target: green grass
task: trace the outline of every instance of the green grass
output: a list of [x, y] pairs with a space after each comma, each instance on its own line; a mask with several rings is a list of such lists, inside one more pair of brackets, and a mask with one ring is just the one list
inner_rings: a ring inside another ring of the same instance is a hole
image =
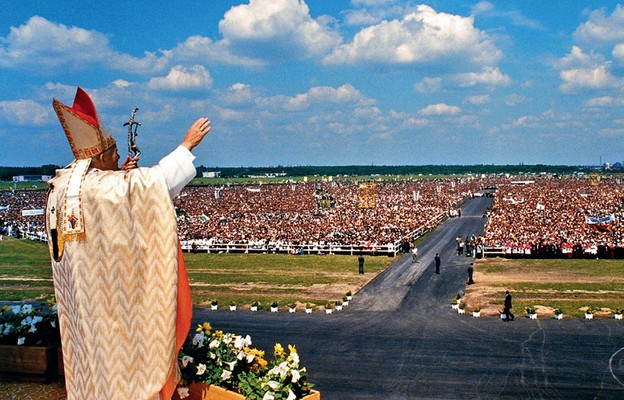
[[[194, 254], [186, 253], [185, 256], [194, 304], [206, 305], [213, 299], [217, 299], [222, 306], [234, 301], [237, 305], [247, 305], [257, 300], [265, 307], [274, 300], [283, 306], [292, 302], [323, 304], [328, 301], [340, 299], [347, 290], [355, 291], [376, 274], [391, 264], [395, 259], [387, 257], [366, 257], [366, 275], [358, 275], [357, 256], [339, 256], [248, 254]], [[53, 294], [52, 274], [47, 244], [31, 241], [8, 238], [0, 243], [0, 300], [39, 300]]]
[[587, 306], [597, 311], [596, 316], [610, 317], [614, 310], [624, 308], [624, 260], [579, 260], [557, 259], [537, 260], [501, 259], [496, 258], [478, 261], [474, 270], [479, 272], [481, 278], [467, 288], [467, 298], [480, 305], [484, 309], [495, 312], [502, 307], [505, 290], [509, 290], [514, 299], [514, 313], [523, 315], [526, 307], [538, 307], [538, 314], [550, 315], [555, 308], [564, 309], [565, 316], [582, 317]]

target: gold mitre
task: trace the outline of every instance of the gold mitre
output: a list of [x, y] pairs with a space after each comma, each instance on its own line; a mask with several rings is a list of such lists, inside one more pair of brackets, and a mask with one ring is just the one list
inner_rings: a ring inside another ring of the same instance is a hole
[[90, 97], [82, 88], [78, 87], [72, 108], [67, 106], [56, 99], [53, 99], [53, 106], [70, 144], [73, 153], [76, 160], [89, 159], [102, 153], [111, 148], [116, 143], [111, 134], [104, 131], [102, 127], [94, 104]]

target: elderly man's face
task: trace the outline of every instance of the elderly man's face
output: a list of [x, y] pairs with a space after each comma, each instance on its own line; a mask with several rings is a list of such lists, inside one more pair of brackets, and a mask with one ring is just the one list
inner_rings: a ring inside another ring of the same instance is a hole
[[113, 145], [112, 147], [103, 153], [101, 158], [102, 162], [101, 169], [106, 170], [119, 170], [118, 162], [120, 158], [117, 150], [117, 146]]

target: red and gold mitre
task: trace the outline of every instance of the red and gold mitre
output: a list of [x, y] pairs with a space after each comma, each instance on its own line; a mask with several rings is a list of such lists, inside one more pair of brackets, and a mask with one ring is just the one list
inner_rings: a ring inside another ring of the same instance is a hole
[[72, 108], [67, 106], [56, 99], [53, 99], [53, 106], [70, 144], [73, 153], [76, 160], [89, 159], [102, 153], [109, 149], [115, 144], [115, 140], [110, 133], [105, 132], [101, 124], [94, 104], [90, 97], [82, 88], [78, 87]]

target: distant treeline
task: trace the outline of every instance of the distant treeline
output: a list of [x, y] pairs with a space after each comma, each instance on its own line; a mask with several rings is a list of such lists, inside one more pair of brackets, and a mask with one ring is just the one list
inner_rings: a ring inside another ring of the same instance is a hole
[[[198, 176], [207, 171], [220, 171], [221, 177], [228, 178], [280, 174], [287, 176], [302, 176], [373, 175], [423, 175], [482, 174], [502, 174], [506, 173], [513, 174], [526, 173], [531, 174], [544, 172], [549, 173], [566, 174], [597, 171], [595, 167], [544, 165], [524, 165], [420, 165], [389, 166], [363, 165], [339, 166], [286, 166], [264, 167], [211, 167], [199, 166], [198, 171]], [[11, 181], [13, 176], [26, 175], [54, 175], [59, 166], [53, 165], [44, 165], [40, 167], [0, 167], [0, 181]], [[614, 172], [621, 172], [621, 170], [614, 170]]]
[[12, 181], [13, 176], [32, 175], [48, 175], [55, 176], [55, 170], [60, 168], [58, 165], [49, 165], [44, 165], [40, 167], [4, 167], [0, 166], [0, 181]]
[[354, 165], [350, 166], [291, 166], [261, 167], [214, 167], [210, 168], [201, 166], [197, 169], [199, 175], [206, 171], [220, 171], [221, 177], [225, 178], [279, 174], [284, 174], [288, 176], [312, 176], [317, 175], [321, 176], [354, 175], [426, 175], [430, 174], [437, 175], [466, 174], [502, 174], [507, 173], [512, 174], [527, 173], [531, 174], [544, 172], [548, 173], [567, 174], [596, 171], [591, 167], [543, 165], [427, 165], [417, 166], [413, 165], [395, 166]]

